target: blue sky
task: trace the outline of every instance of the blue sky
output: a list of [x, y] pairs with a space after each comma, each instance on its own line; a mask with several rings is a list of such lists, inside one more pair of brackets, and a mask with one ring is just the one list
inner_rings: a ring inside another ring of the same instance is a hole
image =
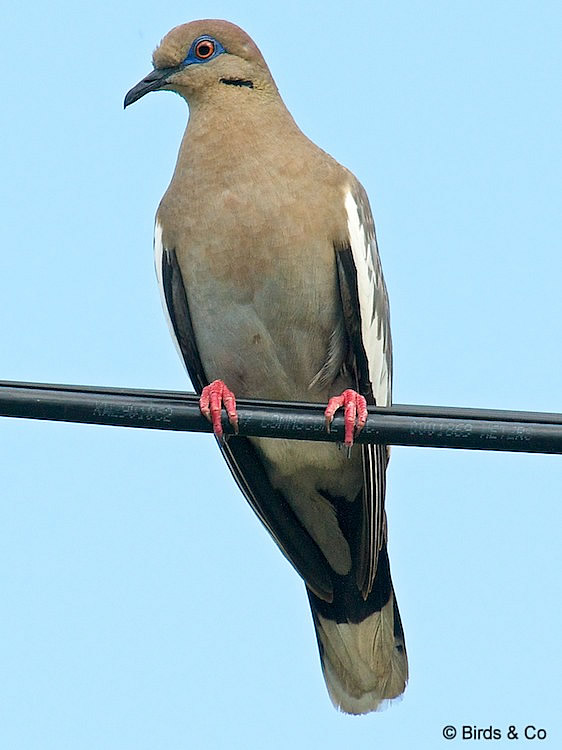
[[[561, 182], [561, 5], [555, 2], [459, 1], [329, 2], [123, 2], [105, 6], [57, 1], [15, 6], [4, 16], [1, 208], [5, 238], [1, 264], [1, 375], [4, 379], [190, 390], [163, 318], [152, 262], [153, 214], [170, 178], [187, 115], [183, 101], [169, 94], [151, 95], [123, 113], [122, 97], [150, 68], [150, 52], [170, 27], [199, 17], [227, 18], [246, 28], [263, 51], [288, 106], [306, 134], [356, 173], [370, 194], [391, 303], [395, 354], [395, 402], [562, 411]], [[3, 419], [0, 425], [2, 484], [0, 531], [0, 745], [13, 750], [79, 748], [133, 749], [363, 747], [405, 748], [450, 746], [441, 736], [443, 725], [545, 727], [552, 747], [561, 744], [560, 693], [562, 465], [559, 457], [395, 448], [389, 472], [388, 507], [392, 569], [406, 634], [412, 680], [403, 699], [382, 713], [356, 719], [336, 713], [325, 692], [304, 587], [260, 525], [234, 485], [210, 436]]]

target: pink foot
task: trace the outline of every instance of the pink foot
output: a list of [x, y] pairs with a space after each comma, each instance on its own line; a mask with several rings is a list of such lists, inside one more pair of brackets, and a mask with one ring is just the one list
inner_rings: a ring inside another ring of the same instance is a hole
[[345, 437], [344, 444], [349, 450], [353, 444], [354, 437], [358, 435], [365, 425], [368, 416], [366, 400], [362, 395], [351, 389], [347, 389], [341, 395], [330, 398], [325, 412], [326, 426], [329, 433], [335, 412], [341, 407], [345, 407], [344, 415], [345, 433]]
[[236, 403], [234, 395], [222, 380], [215, 380], [211, 384], [204, 387], [200, 397], [199, 403], [202, 414], [212, 423], [215, 436], [222, 440], [223, 438], [223, 431], [221, 421], [222, 405], [224, 404], [228, 417], [230, 423], [236, 434], [238, 431], [238, 417], [236, 409]]

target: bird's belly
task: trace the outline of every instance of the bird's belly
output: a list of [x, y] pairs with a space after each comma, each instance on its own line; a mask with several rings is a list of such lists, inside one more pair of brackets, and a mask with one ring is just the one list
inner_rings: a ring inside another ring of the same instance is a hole
[[361, 453], [359, 448], [355, 448], [349, 459], [346, 451], [339, 450], [333, 443], [325, 442], [260, 438], [250, 438], [260, 453], [272, 484], [289, 498], [311, 498], [319, 491], [324, 491], [335, 497], [346, 497], [351, 500], [355, 498], [362, 485]]
[[315, 279], [315, 273], [307, 274], [307, 269], [300, 269], [300, 276], [281, 270], [258, 276], [250, 276], [244, 289], [232, 278], [218, 278], [207, 270], [196, 279], [190, 280], [186, 289], [195, 338], [203, 367], [208, 380], [221, 379], [239, 396], [283, 400], [325, 401], [327, 389], [309, 388], [326, 359], [331, 335], [335, 327], [339, 312], [335, 303], [335, 278]]
[[239, 396], [285, 400], [306, 400], [309, 396], [308, 387], [314, 376], [319, 354], [315, 357], [306, 347], [300, 354], [301, 331], [288, 323], [282, 324], [285, 330], [278, 330], [276, 326], [269, 325], [252, 305], [231, 304], [221, 305], [220, 314], [209, 309], [202, 317], [192, 312], [195, 337], [205, 372], [209, 380], [220, 378]]

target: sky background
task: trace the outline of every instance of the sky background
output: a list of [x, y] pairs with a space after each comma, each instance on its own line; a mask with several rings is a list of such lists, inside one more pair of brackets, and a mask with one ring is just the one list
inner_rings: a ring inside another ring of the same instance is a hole
[[[430, 0], [351, 2], [120, 2], [105, 4], [53, 1], [11, 5], [4, 13], [0, 205], [4, 236], [0, 278], [0, 378], [15, 380], [192, 390], [167, 331], [153, 269], [152, 230], [154, 213], [170, 178], [188, 113], [181, 99], [167, 93], [148, 96], [123, 113], [123, 94], [151, 70], [151, 51], [170, 27], [201, 17], [225, 18], [245, 27], [263, 51], [287, 105], [306, 134], [357, 174], [372, 202], [391, 305], [395, 354], [395, 403], [562, 411], [561, 150], [562, 4], [543, 0]], [[562, 747], [561, 685], [562, 465], [560, 457], [395, 447], [389, 471], [388, 506], [391, 565], [406, 634], [411, 679], [404, 698], [382, 713], [354, 719], [335, 712], [325, 692], [304, 586], [260, 525], [232, 481], [211, 436], [6, 419], [0, 420], [0, 747], [12, 750], [250, 748], [434, 748], [455, 746], [442, 738], [443, 725], [545, 727], [551, 747]]]

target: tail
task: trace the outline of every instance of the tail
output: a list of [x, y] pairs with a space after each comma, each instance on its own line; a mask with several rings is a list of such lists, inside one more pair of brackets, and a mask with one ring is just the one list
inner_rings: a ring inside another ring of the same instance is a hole
[[377, 572], [373, 588], [367, 600], [363, 599], [357, 587], [348, 577], [342, 578], [342, 585], [334, 593], [334, 600], [330, 603], [323, 601], [307, 590], [313, 615], [323, 672], [330, 698], [336, 707], [349, 714], [362, 714], [377, 710], [384, 701], [398, 697], [404, 692], [408, 677], [408, 667], [403, 630], [391, 580], [386, 545], [380, 551]]

